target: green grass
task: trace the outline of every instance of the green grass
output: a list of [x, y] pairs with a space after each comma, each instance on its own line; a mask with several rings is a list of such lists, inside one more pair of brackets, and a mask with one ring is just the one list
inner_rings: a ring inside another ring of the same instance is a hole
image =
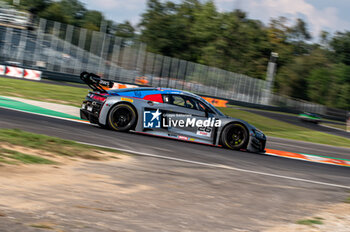
[[[16, 129], [0, 129], [0, 142], [15, 145], [39, 150], [48, 152], [52, 154], [71, 157], [78, 157], [88, 159], [97, 160], [104, 159], [104, 157], [98, 155], [102, 151], [106, 151], [110, 152], [121, 153], [115, 150], [80, 144], [73, 141], [58, 138], [49, 136], [31, 133]], [[15, 151], [8, 149], [0, 149], [0, 162], [11, 164], [17, 164], [16, 160], [22, 163], [52, 164], [53, 161], [37, 156], [25, 154]]]
[[306, 225], [312, 225], [316, 224], [320, 225], [324, 223], [320, 220], [316, 219], [304, 219], [306, 220], [301, 220], [297, 221], [297, 224]]
[[242, 119], [255, 126], [264, 132], [267, 136], [271, 136], [289, 139], [299, 140], [304, 141], [325, 144], [337, 146], [350, 147], [350, 140], [339, 136], [332, 135], [325, 133], [316, 131], [302, 127], [287, 123], [272, 119], [252, 113], [236, 109], [230, 108], [219, 108], [223, 113], [229, 116]]
[[243, 106], [233, 105], [228, 105], [229, 108], [242, 109], [242, 110], [246, 109], [248, 110], [252, 110], [252, 109], [257, 111], [268, 112], [280, 114], [285, 115], [293, 116], [297, 116], [298, 114], [289, 113], [285, 112], [281, 112], [269, 110], [261, 109], [247, 107]]
[[331, 127], [338, 129], [340, 129], [346, 131], [346, 124], [345, 123], [342, 125], [338, 124], [326, 123], [321, 123], [321, 125], [323, 125]]
[[[258, 109], [254, 108], [253, 110], [265, 112], [275, 113], [277, 114], [293, 116], [298, 116], [299, 114], [290, 113], [274, 111], [270, 110]], [[228, 105], [228, 107], [239, 109], [243, 109], [252, 110], [252, 108], [242, 106], [232, 105]], [[322, 121], [329, 122], [333, 122], [340, 123], [340, 121], [328, 119], [322, 118]], [[345, 127], [345, 122], [342, 122], [344, 125]]]
[[41, 156], [30, 155], [15, 151], [7, 149], [0, 149], [0, 162], [6, 163], [9, 164], [15, 164], [19, 163], [15, 161], [19, 161], [20, 163], [29, 164], [55, 164], [56, 162], [40, 157]]
[[[231, 108], [221, 108], [220, 110], [226, 114], [233, 117], [241, 118], [254, 125], [265, 132], [269, 136], [281, 137], [282, 138], [299, 140], [332, 145], [337, 146], [350, 147], [350, 140], [337, 136], [331, 135], [282, 122], [261, 116], [253, 113]], [[76, 87], [63, 86], [50, 84], [5, 78], [0, 83], [1, 95], [16, 96], [35, 100], [59, 103], [66, 104], [79, 107], [89, 90]], [[30, 145], [39, 144], [43, 144], [39, 138], [35, 141], [26, 140], [26, 143], [30, 143]], [[70, 151], [64, 150], [60, 153], [65, 153], [70, 154]], [[63, 146], [65, 142], [59, 141]], [[56, 147], [57, 152], [60, 152]], [[51, 147], [50, 148], [55, 149], [55, 147]]]
[[36, 228], [44, 229], [53, 230], [54, 229], [51, 225], [45, 224], [32, 224], [29, 226]]
[[87, 89], [77, 87], [65, 86], [28, 81], [5, 78], [0, 77], [0, 83], [1, 95], [8, 96], [21, 97], [29, 99], [49, 102], [60, 103], [79, 107], [87, 94], [89, 90]]
[[344, 203], [350, 204], [350, 195], [349, 197], [345, 199]]

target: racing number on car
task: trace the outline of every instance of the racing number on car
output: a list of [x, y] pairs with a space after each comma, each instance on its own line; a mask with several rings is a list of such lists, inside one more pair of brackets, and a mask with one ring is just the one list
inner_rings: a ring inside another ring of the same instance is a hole
[[197, 135], [200, 135], [209, 137], [211, 136], [212, 128], [208, 127], [198, 127], [197, 131]]

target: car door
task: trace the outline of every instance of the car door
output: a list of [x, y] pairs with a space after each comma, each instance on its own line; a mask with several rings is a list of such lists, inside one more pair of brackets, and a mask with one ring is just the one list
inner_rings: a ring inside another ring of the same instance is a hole
[[[214, 128], [210, 126], [198, 126], [197, 121], [204, 121], [209, 119], [209, 117], [213, 116], [212, 112], [206, 108], [204, 103], [202, 103], [196, 99], [189, 96], [173, 94], [168, 94], [163, 96], [164, 103], [169, 105], [169, 107], [166, 114], [164, 115], [165, 121], [168, 125], [168, 132], [178, 135], [180, 139], [189, 140], [194, 139], [198, 139], [208, 141], [212, 141], [214, 136], [213, 130]], [[180, 121], [184, 122], [183, 126]]]

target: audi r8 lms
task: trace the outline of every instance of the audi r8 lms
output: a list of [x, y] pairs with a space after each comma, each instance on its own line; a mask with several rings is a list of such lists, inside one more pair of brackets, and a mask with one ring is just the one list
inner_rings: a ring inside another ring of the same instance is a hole
[[113, 89], [114, 82], [105, 80], [92, 73], [83, 72], [80, 77], [93, 91], [89, 92], [82, 104], [80, 112], [81, 118], [89, 121], [94, 124], [109, 128], [116, 131], [125, 132], [130, 131], [147, 134], [206, 144], [224, 147], [235, 150], [247, 150], [253, 152], [264, 152], [266, 141], [266, 136], [259, 130], [252, 125], [243, 120], [226, 116], [216, 108], [201, 97], [191, 93], [174, 89], [150, 87], [144, 87], [124, 89]]

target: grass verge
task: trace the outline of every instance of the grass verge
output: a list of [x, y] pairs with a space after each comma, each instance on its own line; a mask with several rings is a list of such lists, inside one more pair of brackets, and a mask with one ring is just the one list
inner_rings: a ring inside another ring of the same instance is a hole
[[[253, 113], [231, 108], [220, 108], [221, 111], [230, 116], [243, 119], [248, 122], [254, 125], [265, 132], [269, 136], [281, 137], [282, 138], [299, 140], [331, 145], [336, 146], [350, 147], [350, 140], [345, 138], [320, 132], [293, 125], [288, 123], [282, 122], [261, 116]], [[4, 95], [21, 97], [36, 100], [65, 104], [80, 107], [81, 103], [89, 90], [77, 87], [63, 86], [23, 80], [19, 80], [7, 78], [2, 78], [6, 81], [0, 81], [1, 94]]]
[[[122, 153], [115, 150], [80, 144], [72, 141], [49, 136], [31, 133], [16, 129], [0, 129], [0, 159], [0, 163], [15, 164], [21, 163], [30, 164], [55, 164], [56, 162], [49, 159], [41, 154], [36, 155], [18, 151], [18, 148], [27, 148], [32, 149], [36, 152], [48, 153], [54, 155], [69, 157], [77, 157], [86, 159], [97, 160], [105, 159], [107, 157], [100, 154], [104, 152], [116, 153], [120, 154]], [[6, 144], [14, 145], [17, 149], [7, 147], [5, 148], [1, 146]]]
[[6, 78], [0, 77], [1, 81], [0, 82], [1, 95], [8, 96], [21, 97], [29, 99], [63, 104], [80, 107], [81, 104], [88, 92], [88, 89], [81, 88], [77, 87], [65, 86], [36, 82]]
[[4, 148], [0, 149], [0, 162], [6, 163], [9, 164], [17, 164], [18, 162], [26, 164], [55, 164], [56, 162], [50, 160], [39, 156], [34, 155], [24, 154], [24, 153], [8, 149], [2, 149]]
[[236, 109], [230, 108], [219, 108], [222, 112], [229, 116], [242, 119], [255, 126], [264, 132], [267, 136], [271, 136], [289, 139], [299, 140], [304, 141], [325, 144], [336, 146], [350, 147], [350, 140], [342, 137], [329, 134], [309, 129], [291, 124], [272, 119], [252, 113]]
[[41, 229], [54, 230], [54, 229], [50, 224], [46, 224], [42, 223], [40, 224], [31, 224], [30, 226], [32, 227]]
[[318, 219], [304, 219], [306, 220], [301, 220], [297, 221], [297, 224], [306, 225], [311, 225], [316, 224], [320, 225], [324, 223], [320, 220]]
[[345, 199], [344, 203], [350, 204], [350, 195], [349, 197]]
[[[243, 106], [232, 105], [228, 105], [229, 107], [237, 109], [243, 109], [252, 110], [252, 109], [256, 111], [266, 112], [278, 114], [283, 115], [294, 116], [296, 117], [300, 115], [298, 114], [283, 112], [276, 111], [270, 110], [261, 109], [251, 108]], [[327, 123], [328, 122], [343, 123], [344, 127], [345, 126], [345, 122], [342, 122], [335, 120], [328, 119], [322, 118], [322, 121]], [[333, 123], [330, 124], [333, 125]]]
[[321, 123], [321, 125], [323, 125], [337, 129], [339, 129], [345, 131], [346, 131], [346, 126], [345, 122], [343, 125], [338, 124], [326, 123]]

